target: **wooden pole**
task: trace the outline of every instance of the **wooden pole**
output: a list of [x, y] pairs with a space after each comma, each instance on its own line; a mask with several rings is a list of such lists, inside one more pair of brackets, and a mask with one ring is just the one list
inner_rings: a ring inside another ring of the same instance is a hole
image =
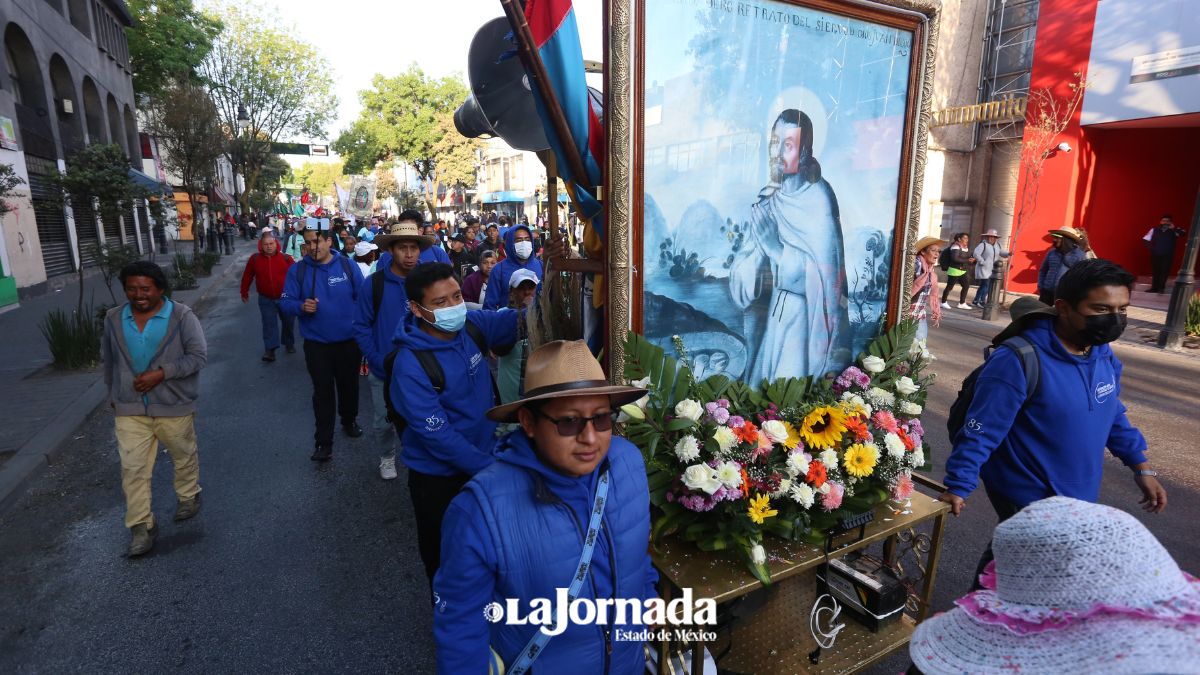
[[549, 224], [551, 232], [550, 235], [551, 240], [556, 241], [560, 240], [559, 226], [558, 199], [557, 182], [558, 178], [557, 173], [557, 162], [553, 151], [548, 153], [547, 174], [547, 197], [549, 201]]
[[516, 0], [500, 0], [518, 43], [518, 53], [533, 85], [537, 87], [544, 102], [553, 127], [563, 149], [567, 163], [577, 180], [587, 180], [587, 175], [582, 158], [575, 143], [560, 103], [552, 87], [544, 64], [535, 46], [533, 37], [522, 8], [516, 4]]

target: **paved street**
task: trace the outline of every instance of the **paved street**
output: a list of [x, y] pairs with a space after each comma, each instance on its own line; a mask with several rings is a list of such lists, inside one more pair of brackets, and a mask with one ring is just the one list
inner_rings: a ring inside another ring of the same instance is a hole
[[[140, 561], [122, 557], [127, 541], [111, 416], [101, 409], [79, 428], [59, 459], [0, 520], [0, 672], [352, 672], [431, 672], [433, 661], [425, 583], [413, 545], [413, 522], [403, 478], [389, 484], [377, 479], [375, 450], [363, 440], [337, 439], [333, 463], [319, 468], [307, 459], [312, 447], [308, 380], [301, 355], [282, 355], [275, 365], [261, 364], [256, 305], [241, 305], [235, 286], [229, 282], [203, 310], [211, 357], [202, 377], [202, 411], [198, 421], [205, 506], [198, 518], [180, 525], [170, 521], [174, 506], [169, 467], [158, 468], [154, 503], [161, 530], [155, 552]], [[1123, 344], [1117, 350], [1125, 363], [1124, 400], [1150, 440], [1152, 461], [1162, 473], [1172, 500], [1166, 514], [1141, 518], [1184, 566], [1200, 572], [1200, 544], [1193, 535], [1200, 516], [1200, 470], [1194, 462], [1200, 430], [1196, 401], [1200, 392], [1200, 360]], [[938, 464], [945, 460], [944, 418], [963, 378], [979, 361], [979, 350], [994, 328], [956, 311], [931, 337], [939, 379], [928, 404], [927, 424]], [[962, 517], [949, 522], [939, 578], [937, 609], [945, 609], [969, 584], [970, 574], [995, 521], [985, 498], [977, 494]], [[1112, 461], [1101, 500], [1135, 512], [1137, 492], [1126, 471]], [[905, 665], [897, 656], [873, 670], [879, 673], [898, 673]]]

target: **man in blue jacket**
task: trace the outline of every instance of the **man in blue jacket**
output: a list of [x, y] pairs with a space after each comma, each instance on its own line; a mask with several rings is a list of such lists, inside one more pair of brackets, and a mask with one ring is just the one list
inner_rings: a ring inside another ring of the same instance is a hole
[[[408, 468], [408, 483], [416, 520], [420, 553], [430, 582], [438, 566], [442, 519], [448, 504], [472, 475], [492, 463], [496, 424], [486, 419], [485, 414], [495, 403], [494, 385], [487, 361], [487, 351], [512, 345], [517, 339], [518, 312], [506, 309], [498, 312], [468, 311], [450, 264], [420, 264], [404, 280], [410, 313], [399, 323], [394, 340], [399, 348], [393, 366], [390, 394], [394, 407], [407, 423], [401, 441], [403, 462]], [[440, 390], [435, 388], [429, 365], [440, 372]], [[431, 354], [435, 362], [421, 365]]]
[[387, 266], [379, 266], [361, 284], [353, 326], [356, 340], [369, 368], [369, 384], [371, 389], [374, 430], [383, 450], [380, 460], [380, 476], [386, 480], [396, 479], [396, 438], [394, 429], [388, 420], [384, 394], [385, 378], [385, 358], [394, 348], [393, 341], [397, 327], [408, 311], [408, 300], [405, 289], [405, 278], [416, 268], [421, 251], [433, 245], [432, 238], [421, 235], [415, 222], [407, 220], [395, 224], [388, 234], [378, 234], [374, 240], [391, 257]]
[[[977, 380], [964, 425], [953, 440], [953, 449], [946, 463], [946, 491], [940, 496], [958, 516], [980, 479], [1001, 522], [1037, 499], [1058, 495], [1095, 502], [1098, 498], [1106, 447], [1130, 469], [1143, 497], [1140, 502], [1147, 511], [1159, 513], [1167, 506], [1167, 495], [1146, 458], [1147, 443], [1141, 432], [1130, 423], [1120, 399], [1121, 363], [1108, 345], [1124, 331], [1134, 276], [1111, 261], [1095, 259], [1078, 262], [1065, 273], [1056, 290], [1055, 307], [1032, 317], [1020, 333], [1034, 345], [1039, 364], [1039, 385], [1027, 402], [1025, 371], [1019, 353], [1007, 348], [998, 349], [986, 363]], [[990, 559], [990, 546], [980, 563], [980, 571]]]
[[354, 337], [353, 322], [362, 274], [354, 263], [333, 248], [334, 239], [330, 230], [306, 229], [302, 234], [309, 252], [302, 260], [289, 268], [280, 305], [286, 316], [299, 316], [299, 328], [304, 341], [305, 362], [313, 384], [313, 406], [316, 423], [314, 461], [331, 460], [335, 413], [340, 416], [345, 433], [351, 437], [362, 436], [362, 431], [356, 421], [358, 410], [358, 371], [361, 355]]
[[[494, 267], [490, 276], [486, 293], [482, 303], [485, 310], [493, 310], [508, 307], [509, 277], [519, 269], [531, 270], [539, 279], [544, 279], [542, 262], [533, 255], [533, 236], [528, 226], [519, 225], [510, 229], [502, 235], [505, 243], [506, 258]], [[538, 293], [542, 289], [539, 282]]]

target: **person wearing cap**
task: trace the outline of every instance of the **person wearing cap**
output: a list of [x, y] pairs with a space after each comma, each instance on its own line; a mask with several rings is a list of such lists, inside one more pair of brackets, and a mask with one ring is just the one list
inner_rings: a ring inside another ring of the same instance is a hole
[[999, 674], [1054, 675], [1065, 673], [1200, 673], [1200, 581], [1182, 571], [1161, 543], [1134, 517], [1117, 509], [1064, 497], [1052, 497], [1034, 502], [995, 529], [995, 560], [982, 576], [979, 589], [957, 600], [952, 610], [929, 618], [916, 627], [908, 651], [916, 670], [924, 675]]
[[486, 227], [485, 236], [477, 248], [477, 252], [481, 255], [485, 252], [490, 250], [496, 253], [498, 257], [503, 256], [504, 245], [499, 236], [499, 229], [496, 224], [492, 223]]
[[377, 257], [378, 246], [372, 242], [364, 241], [358, 241], [354, 248], [353, 257], [361, 272], [364, 278], [368, 276], [371, 272], [372, 265]]
[[938, 280], [935, 272], [943, 241], [936, 237], [924, 237], [917, 242], [916, 247], [915, 275], [911, 293], [909, 317], [918, 322], [916, 339], [925, 341], [928, 337], [929, 321], [931, 318], [934, 326], [940, 326], [941, 308], [937, 301], [938, 295]]
[[1038, 299], [1045, 304], [1052, 305], [1055, 299], [1055, 290], [1062, 277], [1072, 266], [1087, 258], [1081, 246], [1082, 239], [1078, 231], [1070, 227], [1050, 231], [1052, 246], [1040, 265], [1037, 282]]
[[257, 245], [258, 251], [248, 259], [242, 277], [240, 291], [243, 303], [248, 302], [250, 282], [254, 280], [260, 310], [264, 347], [263, 362], [275, 362], [275, 353], [281, 343], [281, 324], [282, 328], [282, 343], [288, 354], [295, 353], [294, 318], [283, 313], [280, 303], [288, 270], [295, 263], [292, 257], [279, 251], [279, 243], [270, 227], [263, 229]]
[[1154, 293], [1164, 293], [1172, 262], [1177, 241], [1186, 235], [1186, 231], [1174, 224], [1171, 214], [1163, 214], [1158, 225], [1150, 229], [1142, 239], [1149, 250], [1152, 269], [1152, 283], [1149, 292]]
[[[519, 312], [506, 309], [499, 311], [468, 311], [450, 264], [428, 263], [418, 265], [404, 280], [410, 312], [400, 321], [393, 340], [397, 347], [389, 389], [392, 405], [407, 425], [401, 438], [403, 462], [408, 469], [408, 485], [416, 519], [419, 550], [429, 581], [438, 567], [442, 518], [449, 502], [470, 477], [492, 463], [496, 424], [484, 417], [487, 410], [495, 405], [494, 385], [487, 359], [490, 350], [504, 351], [516, 341]], [[440, 390], [436, 389], [428, 368], [430, 356], [441, 374]]]
[[[518, 338], [512, 349], [502, 354], [496, 352], [497, 364], [496, 377], [501, 403], [508, 403], [515, 400], [520, 396], [523, 365], [527, 355], [528, 336], [524, 322], [518, 322]], [[540, 279], [530, 269], [519, 269], [509, 278], [509, 307], [518, 310], [525, 309], [531, 306], [535, 298]]]
[[519, 423], [520, 428], [499, 440], [494, 464], [476, 474], [452, 502], [445, 516], [440, 566], [435, 579], [434, 631], [439, 673], [487, 673], [491, 649], [510, 670], [528, 663], [522, 656], [534, 648], [534, 672], [555, 673], [599, 672], [628, 674], [645, 672], [643, 642], [619, 638], [642, 630], [640, 625], [618, 623], [614, 611], [598, 626], [565, 621], [565, 631], [543, 643], [530, 643], [540, 626], [486, 621], [482, 607], [514, 598], [525, 613], [535, 597], [551, 599], [570, 586], [579, 569], [586, 569], [579, 599], [646, 600], [654, 596], [657, 577], [648, 553], [650, 525], [648, 484], [639, 448], [613, 433], [613, 419], [620, 406], [645, 396], [646, 389], [608, 384], [602, 368], [582, 341], [553, 341], [529, 354], [523, 398], [487, 411], [490, 420]]
[[468, 240], [464, 233], [459, 233], [450, 238], [449, 243], [450, 249], [449, 256], [457, 278], [461, 281], [465, 279], [471, 272], [477, 263], [476, 256], [467, 248]]
[[396, 432], [388, 418], [384, 390], [386, 383], [385, 359], [394, 348], [393, 339], [399, 325], [408, 313], [408, 301], [405, 285], [406, 278], [417, 266], [421, 251], [433, 245], [433, 238], [420, 234], [416, 223], [410, 220], [394, 223], [387, 234], [378, 234], [372, 243], [386, 249], [388, 262], [387, 266], [377, 265], [376, 271], [364, 279], [360, 288], [353, 325], [355, 338], [368, 366], [368, 382], [371, 392], [373, 429], [381, 450], [379, 470], [381, 478], [387, 480], [396, 479]]
[[1011, 256], [1011, 252], [1003, 249], [998, 243], [999, 233], [994, 229], [990, 229], [984, 233], [982, 242], [977, 245], [972, 254], [976, 261], [974, 270], [974, 274], [979, 285], [972, 303], [974, 306], [982, 308], [987, 304], [994, 279], [999, 273], [1002, 260]]
[[328, 219], [311, 218], [308, 222], [316, 227], [304, 230], [303, 237], [310, 253], [288, 270], [281, 304], [286, 315], [299, 317], [300, 332], [304, 339], [305, 362], [313, 385], [312, 399], [315, 421], [313, 461], [323, 462], [331, 459], [335, 417], [340, 417], [343, 429], [347, 436], [354, 438], [363, 434], [356, 420], [359, 407], [359, 369], [361, 354], [354, 337], [353, 322], [362, 276], [358, 267], [346, 256], [334, 249], [334, 242]]
[[[1167, 506], [1167, 494], [1148, 461], [1146, 439], [1130, 421], [1120, 399], [1122, 364], [1108, 345], [1124, 331], [1134, 276], [1111, 261], [1099, 259], [1078, 262], [1063, 276], [1056, 291], [1054, 308], [1025, 297], [1013, 303], [1014, 322], [993, 343], [998, 344], [1017, 334], [1033, 345], [1039, 372], [1036, 390], [1029, 394], [1023, 358], [1015, 349], [996, 349], [979, 372], [963, 426], [952, 440], [952, 450], [945, 464], [947, 491], [940, 496], [958, 516], [981, 481], [1001, 522], [1033, 502], [1055, 494], [1093, 502], [1098, 499], [1106, 449], [1132, 471], [1144, 509], [1158, 514]], [[992, 559], [990, 546], [981, 557], [980, 569]]]
[[524, 269], [529, 270], [539, 278], [543, 277], [542, 262], [533, 255], [534, 249], [532, 232], [527, 225], [519, 225], [510, 229], [504, 236], [506, 256], [493, 270], [483, 302], [484, 310], [494, 310], [508, 306], [509, 279], [517, 270]]
[[486, 290], [486, 286], [491, 273], [498, 261], [498, 256], [494, 250], [485, 250], [480, 254], [478, 267], [462, 282], [462, 290], [464, 298], [468, 305], [468, 309], [482, 309], [482, 297]]

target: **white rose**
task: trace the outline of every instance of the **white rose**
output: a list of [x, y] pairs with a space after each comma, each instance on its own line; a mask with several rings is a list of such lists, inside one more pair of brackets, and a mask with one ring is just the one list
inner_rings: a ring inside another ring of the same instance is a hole
[[874, 356], [867, 356], [862, 359], [863, 369], [870, 373], [875, 374], [882, 373], [886, 366], [886, 362], [881, 358]]
[[790, 489], [792, 485], [792, 480], [785, 478], [780, 481], [779, 486], [776, 491], [772, 493], [771, 497], [779, 497], [787, 493]]
[[884, 438], [884, 445], [887, 451], [888, 456], [894, 458], [901, 458], [904, 454], [906, 450], [903, 442], [897, 434], [888, 432]]
[[913, 452], [909, 454], [909, 464], [913, 467], [919, 467], [925, 465], [925, 458], [922, 448], [916, 448]]
[[920, 388], [912, 379], [907, 376], [903, 376], [897, 380], [895, 387], [897, 392], [903, 395], [907, 396], [917, 392]]
[[717, 467], [715, 475], [717, 480], [726, 487], [731, 489], [740, 487], [742, 482], [741, 466], [735, 462], [729, 461], [723, 463]]
[[688, 419], [694, 422], [699, 420], [704, 413], [704, 407], [697, 401], [690, 399], [686, 399], [677, 403], [674, 409], [675, 417]]
[[820, 453], [819, 460], [826, 466], [827, 470], [832, 470], [838, 468], [839, 460], [837, 452], [832, 449], [826, 449]]
[[790, 488], [789, 495], [794, 501], [806, 509], [811, 507], [814, 503], [816, 494], [812, 487], [804, 483], [797, 483]]
[[926, 340], [914, 339], [910, 347], [909, 356], [915, 356], [920, 355], [926, 350]]
[[787, 440], [788, 433], [785, 424], [778, 420], [771, 420], [764, 423], [761, 427], [762, 431], [771, 442], [777, 444], [782, 443]]
[[714, 433], [714, 438], [722, 452], [726, 452], [732, 448], [737, 442], [737, 438], [732, 429], [726, 426], [719, 426]]
[[764, 564], [766, 561], [766, 556], [765, 551], [761, 545], [755, 544], [751, 549], [750, 553], [752, 561], [756, 564]]
[[712, 468], [705, 464], [698, 464], [687, 467], [683, 476], [683, 481], [686, 487], [692, 490], [699, 490], [711, 495], [717, 491], [722, 484], [717, 480], [715, 472]]
[[901, 414], [912, 416], [919, 416], [923, 410], [922, 406], [909, 401], [901, 401], [898, 407]]
[[872, 387], [868, 393], [868, 397], [876, 406], [891, 406], [895, 404], [895, 395], [879, 387]]
[[794, 452], [787, 457], [786, 468], [789, 474], [794, 477], [807, 475], [809, 468], [809, 461], [802, 452]]
[[699, 445], [696, 438], [690, 435], [682, 438], [676, 443], [674, 450], [676, 455], [681, 462], [688, 463], [693, 461], [699, 457], [700, 453]]

